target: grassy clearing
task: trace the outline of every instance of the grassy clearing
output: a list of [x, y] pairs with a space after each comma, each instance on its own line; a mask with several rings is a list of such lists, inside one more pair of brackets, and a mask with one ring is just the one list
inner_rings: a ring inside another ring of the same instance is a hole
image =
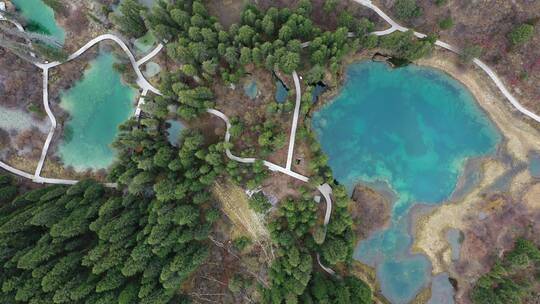
[[214, 183], [212, 189], [212, 193], [220, 202], [224, 213], [228, 217], [235, 227], [232, 237], [239, 237], [243, 235], [250, 237], [254, 244], [258, 244], [270, 260], [271, 248], [269, 231], [266, 227], [266, 223], [264, 217], [256, 213], [250, 209], [248, 198], [243, 189], [229, 182]]

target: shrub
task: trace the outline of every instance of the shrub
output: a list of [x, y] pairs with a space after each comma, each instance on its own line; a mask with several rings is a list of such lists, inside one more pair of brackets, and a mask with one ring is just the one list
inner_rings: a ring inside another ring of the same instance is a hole
[[435, 0], [435, 4], [438, 6], [442, 6], [446, 4], [447, 2], [447, 0]]
[[462, 51], [462, 55], [461, 53], [460, 57], [463, 61], [467, 63], [472, 61], [475, 57], [476, 58], [480, 57], [483, 51], [482, 47], [475, 45], [469, 44], [471, 45], [467, 45]]
[[417, 5], [416, 0], [397, 0], [394, 6], [394, 11], [397, 17], [401, 19], [406, 19], [404, 20], [415, 18], [421, 16], [423, 13], [422, 9]]
[[234, 246], [239, 250], [241, 251], [243, 250], [251, 244], [252, 244], [252, 242], [250, 238], [246, 236], [241, 236], [233, 241]]
[[531, 40], [534, 34], [534, 26], [529, 24], [523, 24], [516, 27], [509, 33], [508, 37], [512, 45], [521, 45], [526, 43]]
[[439, 21], [439, 27], [443, 30], [449, 29], [450, 28], [454, 26], [453, 21], [451, 17], [452, 16], [449, 16]]
[[250, 208], [259, 213], [266, 213], [272, 206], [271, 204], [266, 197], [262, 192], [260, 192], [253, 194], [253, 195], [249, 201]]

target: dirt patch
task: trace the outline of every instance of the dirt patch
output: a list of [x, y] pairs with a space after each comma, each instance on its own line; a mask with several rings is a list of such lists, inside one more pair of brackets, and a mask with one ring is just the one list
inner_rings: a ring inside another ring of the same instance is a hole
[[[309, 146], [305, 140], [301, 140], [298, 135], [298, 130], [295, 145], [292, 168], [293, 171], [305, 176], [311, 176], [312, 172], [309, 167], [312, 155], [311, 150]], [[287, 156], [285, 156], [284, 160], [286, 160]]]
[[16, 155], [12, 155], [4, 160], [3, 158], [2, 161], [13, 167], [28, 173], [33, 174], [38, 164], [39, 158], [40, 157], [33, 157], [35, 158], [28, 157], [25, 155], [24, 157]]
[[356, 234], [359, 239], [365, 239], [375, 231], [384, 228], [389, 224], [391, 216], [391, 207], [392, 203], [389, 198], [366, 186], [360, 184], [355, 187], [352, 195], [352, 199], [355, 203], [351, 211], [352, 216], [356, 223]]
[[250, 0], [214, 0], [212, 1], [205, 1], [205, 5], [212, 16], [216, 16], [221, 24], [226, 28], [229, 28], [232, 24], [240, 22], [241, 13], [246, 5], [254, 2]]
[[63, 2], [65, 9], [63, 14], [56, 14], [56, 18], [59, 25], [63, 27], [66, 33], [64, 49], [70, 54], [76, 51], [90, 40], [111, 30], [111, 25], [102, 14], [101, 9], [101, 5], [93, 2], [76, 0], [72, 1], [65, 1]]
[[539, 201], [540, 195], [540, 184], [536, 184], [529, 188], [527, 192], [524, 196], [523, 201], [528, 208], [532, 210], [539, 209], [540, 207], [540, 199]]
[[299, 197], [299, 189], [303, 186], [308, 186], [305, 182], [299, 180], [291, 177], [280, 172], [272, 172], [267, 179], [265, 179], [262, 185], [264, 192], [280, 201], [288, 197]]
[[107, 169], [101, 169], [96, 171], [92, 171], [91, 168], [81, 172], [76, 171], [72, 166], [65, 166], [58, 155], [55, 155], [54, 151], [49, 150], [49, 152], [43, 166], [41, 174], [42, 177], [62, 179], [80, 180], [90, 178], [94, 179], [100, 182], [106, 182], [107, 173]]

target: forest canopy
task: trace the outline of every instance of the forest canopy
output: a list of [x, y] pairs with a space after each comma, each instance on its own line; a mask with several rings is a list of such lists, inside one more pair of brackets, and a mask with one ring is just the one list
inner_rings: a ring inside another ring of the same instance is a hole
[[[134, 0], [125, 0], [111, 17], [119, 30], [128, 37], [137, 38], [149, 30], [166, 45], [166, 53], [177, 69], [162, 73], [159, 86], [163, 96], [148, 97], [140, 119], [132, 119], [123, 124], [113, 145], [117, 152], [117, 160], [109, 170], [108, 180], [118, 185], [118, 189], [110, 189], [93, 180], [84, 180], [72, 186], [51, 186], [23, 192], [8, 176], [0, 176], [0, 303], [104, 303], [188, 303], [186, 284], [195, 271], [209, 259], [212, 244], [208, 237], [222, 214], [209, 189], [222, 176], [252, 189], [259, 186], [267, 175], [262, 160], [250, 165], [241, 165], [226, 158], [224, 153], [231, 144], [206, 138], [202, 133], [191, 128], [183, 132], [178, 147], [172, 146], [165, 135], [166, 120], [171, 117], [194, 121], [216, 104], [215, 82], [227, 85], [237, 83], [246, 74], [245, 66], [290, 74], [297, 70], [306, 70], [306, 79], [313, 83], [321, 81], [327, 71], [337, 74], [346, 55], [359, 51], [380, 47], [401, 58], [412, 61], [431, 53], [435, 37], [418, 39], [410, 32], [396, 32], [381, 39], [369, 33], [375, 28], [371, 21], [343, 12], [335, 29], [323, 30], [311, 19], [312, 5], [309, 0], [301, 0], [295, 9], [279, 8], [260, 9], [254, 5], [247, 5], [241, 13], [240, 22], [226, 30], [199, 0], [168, 1], [158, 0], [151, 10]], [[260, 214], [270, 213], [269, 231], [276, 255], [268, 272], [269, 287], [260, 286], [261, 302], [266, 303], [373, 303], [370, 286], [348, 273], [356, 241], [348, 208], [351, 202], [344, 187], [336, 184], [326, 158], [311, 131], [304, 127], [298, 135], [309, 143], [313, 154], [310, 182], [295, 196], [286, 197], [275, 210], [264, 197], [255, 196], [249, 204]], [[265, 156], [285, 146], [286, 134], [275, 120], [267, 119], [256, 130], [256, 143]], [[317, 186], [328, 182], [333, 188], [334, 205], [329, 225], [323, 227], [318, 216], [318, 206], [313, 199]], [[35, 43], [35, 47], [52, 58], [63, 59], [66, 55], [62, 51]], [[413, 17], [419, 14], [409, 1], [400, 1], [396, 7]], [[312, 103], [309, 86], [302, 102], [302, 113], [307, 114]], [[239, 137], [243, 129], [243, 122], [232, 119], [231, 135]], [[321, 264], [340, 269], [340, 276], [333, 276], [323, 272]], [[329, 11], [337, 2], [328, 0], [325, 6]]]

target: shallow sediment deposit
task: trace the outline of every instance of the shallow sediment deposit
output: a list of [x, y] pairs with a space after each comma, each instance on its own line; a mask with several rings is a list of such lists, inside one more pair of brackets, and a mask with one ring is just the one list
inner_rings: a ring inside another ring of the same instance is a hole
[[[423, 215], [419, 215], [415, 228], [413, 251], [426, 254], [433, 265], [432, 274], [447, 272], [457, 280], [458, 290], [456, 297], [457, 303], [469, 303], [468, 291], [477, 278], [492, 265], [494, 256], [509, 248], [517, 236], [526, 235], [532, 228], [526, 227], [539, 211], [540, 185], [536, 184], [538, 180], [531, 176], [527, 164], [530, 160], [530, 154], [540, 147], [540, 134], [528, 118], [515, 111], [486, 75], [476, 68], [460, 66], [456, 57], [447, 52], [439, 51], [429, 58], [420, 60], [419, 64], [443, 70], [462, 83], [472, 92], [481, 108], [485, 111], [497, 127], [503, 138], [496, 155], [483, 160], [480, 169], [480, 181], [464, 197], [448, 201]], [[465, 236], [461, 248], [462, 253], [458, 261], [452, 261], [451, 247], [446, 236], [447, 231], [453, 228], [462, 231]], [[501, 182], [507, 186], [500, 187]]]

